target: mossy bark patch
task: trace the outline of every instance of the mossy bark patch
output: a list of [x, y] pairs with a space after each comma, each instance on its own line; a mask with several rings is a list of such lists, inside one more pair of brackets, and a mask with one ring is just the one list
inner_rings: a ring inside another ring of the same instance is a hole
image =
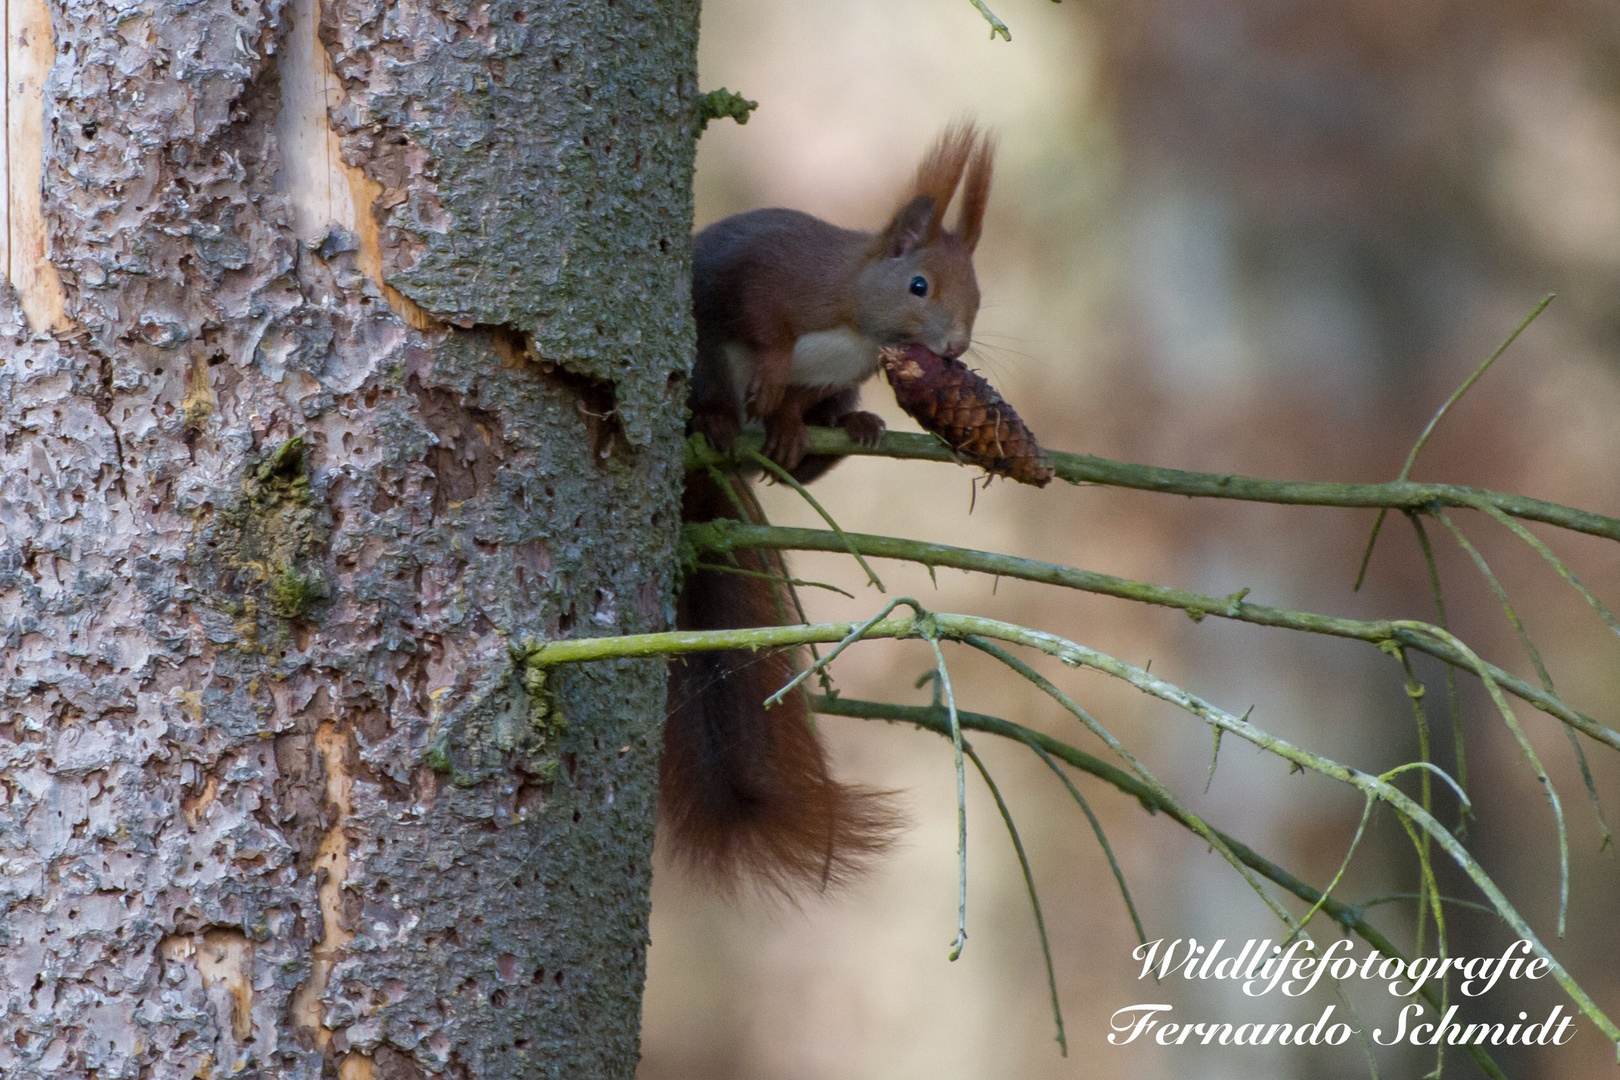
[[331, 598], [331, 586], [320, 564], [330, 538], [331, 515], [314, 493], [302, 437], [295, 437], [282, 443], [263, 460], [246, 468], [237, 497], [201, 532], [194, 556], [211, 598], [237, 619], [243, 647], [268, 647], [285, 634], [270, 619], [285, 621], [311, 617], [319, 604]]

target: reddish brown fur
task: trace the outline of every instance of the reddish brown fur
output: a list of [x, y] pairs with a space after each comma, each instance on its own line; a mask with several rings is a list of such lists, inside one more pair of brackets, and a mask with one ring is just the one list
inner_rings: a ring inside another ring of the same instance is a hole
[[[661, 768], [660, 811], [666, 838], [682, 861], [725, 892], [748, 879], [786, 894], [807, 888], [823, 890], [846, 882], [890, 842], [899, 822], [884, 793], [838, 783], [831, 777], [802, 692], [791, 693], [781, 705], [767, 711], [760, 704], [793, 677], [798, 667], [792, 650], [728, 650], [693, 655], [671, 663], [668, 711]], [[709, 570], [696, 570], [687, 575], [678, 603], [678, 626], [683, 629], [718, 629], [779, 625], [786, 621], [786, 591], [768, 580]], [[691, 473], [683, 505], [683, 521], [701, 521], [737, 515], [726, 491], [705, 473]], [[779, 556], [742, 551], [737, 558], [740, 570], [785, 576]], [[752, 499], [738, 480], [734, 492], [745, 505]]]
[[[845, 328], [883, 344], [922, 344], [943, 355], [956, 356], [967, 346], [979, 301], [971, 254], [980, 236], [992, 172], [993, 142], [968, 121], [947, 128], [923, 159], [904, 203], [879, 233], [842, 229], [795, 210], [763, 209], [733, 216], [704, 229], [695, 240], [693, 290], [699, 349], [691, 386], [692, 425], [722, 449], [731, 447], [746, 416], [765, 421], [768, 454], [791, 470], [803, 454], [802, 421], [813, 414], [823, 423], [840, 423], [858, 402], [853, 385], [798, 386], [789, 391], [795, 343], [806, 334]], [[734, 384], [724, 349], [732, 343], [745, 347], [751, 357], [746, 388]], [[908, 293], [907, 284], [919, 272], [931, 283], [926, 302]], [[941, 225], [959, 188], [961, 205], [955, 231]], [[874, 417], [855, 417], [851, 431], [871, 432]]]
[[[879, 233], [848, 231], [792, 209], [759, 209], [725, 219], [701, 231], [694, 243], [693, 302], [699, 340], [690, 391], [693, 427], [723, 449], [730, 449], [746, 416], [764, 419], [766, 453], [805, 482], [823, 473], [836, 459], [805, 455], [804, 424], [841, 425], [858, 441], [873, 443], [882, 432], [882, 419], [858, 410], [861, 376], [846, 365], [792, 372], [794, 346], [803, 335], [839, 330], [876, 345], [920, 345], [946, 357], [966, 349], [980, 301], [971, 256], [980, 234], [991, 174], [992, 143], [967, 122], [947, 129], [924, 159], [905, 202]], [[792, 651], [719, 651], [672, 662], [661, 789], [664, 835], [679, 857], [725, 889], [748, 877], [782, 891], [842, 883], [888, 843], [898, 821], [881, 794], [838, 784], [830, 775], [801, 693], [770, 711], [761, 702], [792, 678], [797, 664]], [[687, 575], [678, 604], [678, 625], [685, 629], [735, 628], [786, 623], [785, 589], [768, 580], [700, 569]], [[737, 515], [725, 488], [699, 472], [689, 475], [682, 520], [696, 522]], [[780, 577], [785, 572], [778, 556], [739, 552], [737, 568]], [[958, 187], [963, 192], [956, 231], [941, 225]], [[727, 346], [742, 346], [749, 365], [733, 372]], [[926, 277], [925, 296], [909, 291], [915, 276]], [[829, 385], [815, 385], [822, 371], [837, 373]], [[734, 491], [748, 504], [747, 486], [736, 480]]]
[[967, 164], [964, 182], [962, 186], [958, 225], [955, 231], [959, 240], [971, 252], [975, 249], [982, 232], [983, 220], [987, 207], [993, 172], [995, 141], [990, 135], [981, 136]]

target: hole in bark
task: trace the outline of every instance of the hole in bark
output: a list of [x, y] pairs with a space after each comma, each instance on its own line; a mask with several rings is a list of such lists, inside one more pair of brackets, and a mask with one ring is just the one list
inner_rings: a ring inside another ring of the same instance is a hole
[[497, 1008], [501, 1008], [505, 1007], [507, 1000], [506, 992], [502, 989], [498, 989], [491, 994], [490, 1001], [491, 1005]]

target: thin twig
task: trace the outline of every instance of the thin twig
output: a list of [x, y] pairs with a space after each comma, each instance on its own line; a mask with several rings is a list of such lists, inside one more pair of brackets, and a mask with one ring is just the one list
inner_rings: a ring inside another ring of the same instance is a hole
[[[1512, 332], [1493, 354], [1474, 370], [1440, 407], [1430, 420], [1412, 447], [1396, 480], [1406, 482], [1421, 450], [1443, 417], [1485, 373], [1552, 301], [1554, 294], [1548, 294], [1537, 306]], [[1380, 510], [1373, 527], [1352, 590], [1358, 592], [1364, 580], [1374, 546], [1388, 510]]]
[[[1118, 739], [1076, 702], [1033, 668], [997, 645], [976, 635], [966, 635], [963, 641], [995, 658], [1035, 686], [1074, 716], [1128, 765], [1141, 781], [1149, 785], [1165, 804], [1179, 805], [1173, 794]], [[1294, 919], [1277, 901], [1253, 873], [1199, 816], [1183, 808], [1188, 824], [1235, 868], [1255, 893], [1291, 931], [1297, 929]]]
[[[835, 534], [842, 538], [846, 535], [837, 522], [814, 497], [803, 484], [770, 458], [759, 452], [751, 452], [750, 457], [769, 472], [779, 481], [791, 487], [813, 508]], [[847, 549], [855, 559], [867, 576], [869, 583], [881, 593], [886, 591], [881, 581], [860, 552], [851, 546], [846, 545]]]
[[[1359, 902], [1355, 907], [1363, 910], [1369, 908], [1393, 902], [1408, 900], [1423, 900], [1422, 894], [1413, 893], [1396, 893]], [[1466, 908], [1495, 917], [1495, 911], [1488, 906], [1464, 899], [1443, 896], [1439, 898], [1442, 903]]]
[[[1124, 770], [1060, 740], [998, 717], [965, 711], [958, 712], [960, 727], [1020, 741], [1107, 783], [1138, 801], [1151, 814], [1162, 814], [1201, 837], [1181, 806], [1161, 801], [1153, 789]], [[1308, 904], [1323, 900], [1322, 911], [1346, 929], [1360, 937], [1383, 956], [1404, 959], [1404, 955], [1380, 931], [1365, 920], [1361, 909], [1369, 904], [1353, 905], [1322, 897], [1320, 892], [1228, 834], [1214, 829], [1223, 846], [1258, 873]], [[949, 737], [949, 723], [942, 708], [893, 704], [838, 697], [812, 697], [812, 709], [823, 714], [906, 723]], [[1483, 1047], [1470, 1043], [1465, 1048], [1491, 1080], [1507, 1079]], [[1445, 1011], [1432, 983], [1426, 984], [1418, 993], [1438, 1016]]]
[[[1423, 704], [1426, 688], [1416, 677], [1405, 649], [1399, 649], [1399, 659], [1407, 678], [1405, 691], [1412, 709], [1419, 740], [1420, 761], [1429, 765], [1432, 751], [1427, 719]], [[1428, 838], [1424, 837], [1418, 853], [1422, 875], [1420, 879], [1420, 892], [1426, 892], [1432, 873]], [[1426, 906], [1419, 904], [1414, 947], [1417, 952], [1422, 953], [1426, 926]], [[1421, 778], [1420, 801], [1425, 811], [1433, 813], [1431, 778], [1426, 771]], [[1465, 794], [1462, 798], [1464, 809], [1462, 817], [1466, 817], [1467, 800]]]
[[[1318, 899], [1307, 912], [1300, 922], [1299, 930], [1303, 931], [1334, 891], [1342, 879], [1364, 834], [1376, 801], [1373, 797], [1367, 796], [1364, 802], [1364, 809], [1354, 835], [1338, 870]], [[1290, 942], [1284, 941], [1285, 948]]]
[[[1504, 588], [1484, 557], [1449, 516], [1443, 512], [1436, 515], [1451, 532], [1459, 545], [1468, 554], [1494, 594], [1525, 649], [1536, 671], [1543, 689], [1549, 694], [1555, 694], [1553, 681], [1538, 650], [1509, 599]], [[1612, 840], [1589, 763], [1575, 731], [1565, 726], [1565, 731], [1577, 762], [1600, 833], [1600, 850], [1609, 846]]]
[[1011, 38], [1009, 29], [986, 5], [982, 0], [969, 0], [990, 26], [990, 37], [992, 41], [998, 36], [1009, 43]]
[[929, 634], [927, 638], [935, 656], [940, 687], [943, 693], [951, 730], [957, 789], [959, 882], [959, 918], [957, 935], [952, 944], [948, 959], [954, 962], [961, 956], [967, 936], [965, 925], [967, 894], [967, 824], [965, 796], [965, 771], [963, 757], [965, 750], [953, 691], [945, 661], [936, 636]]
[[851, 599], [855, 599], [854, 594], [838, 586], [823, 582], [793, 578], [781, 575], [749, 570], [739, 567], [726, 566], [718, 564], [698, 562], [693, 567], [699, 570], [732, 574], [771, 581], [780, 584], [798, 587], [812, 587], [837, 593]]
[[[1462, 725], [1462, 714], [1456, 674], [1456, 665], [1448, 663], [1445, 668], [1448, 707], [1452, 733], [1458, 783], [1466, 790], [1468, 781], [1465, 734]], [[1436, 609], [1436, 624], [1443, 629], [1449, 629], [1441, 582], [1432, 545], [1420, 515], [1414, 511], [1405, 512], [1417, 535], [1424, 557]], [[1466, 835], [1467, 809], [1460, 809], [1457, 830], [1459, 837]]]
[[1020, 864], [1036, 925], [1045, 963], [1056, 1030], [1056, 1040], [1060, 1045], [1062, 1056], [1067, 1056], [1067, 1044], [1051, 948], [1031, 867], [1012, 815], [1000, 791], [983, 762], [970, 744], [964, 743], [963, 750], [976, 767], [991, 793], [1006, 827]]
[[1146, 934], [1123, 873], [1100, 821], [1087, 801], [1074, 783], [1047, 751], [1038, 743], [1026, 742], [1027, 746], [1058, 776], [1086, 817], [1107, 860], [1120, 892], [1140, 944], [1147, 944]]
[[891, 601], [876, 615], [862, 624], [854, 624], [847, 634], [838, 638], [836, 646], [824, 657], [817, 658], [810, 667], [796, 675], [790, 682], [766, 699], [765, 706], [770, 707], [781, 702], [787, 694], [813, 674], [824, 669], [851, 644], [865, 636], [876, 626], [882, 625], [887, 616], [898, 606], [908, 605], [920, 614], [923, 610], [913, 599], [901, 597]]
[[1565, 932], [1569, 890], [1569, 865], [1567, 829], [1560, 799], [1550, 778], [1512, 709], [1503, 696], [1500, 687], [1483, 662], [1459, 639], [1445, 631], [1430, 626], [1430, 632], [1440, 635], [1453, 647], [1472, 659], [1490, 697], [1518, 743], [1522, 754], [1543, 787], [1554, 814], [1559, 842], [1560, 860], [1560, 889], [1559, 893], [1558, 936], [1563, 937]]
[[1613, 632], [1620, 636], [1620, 623], [1606, 607], [1541, 540], [1519, 523], [1488, 502], [1481, 502], [1476, 509], [1491, 516], [1540, 554], [1566, 582], [1579, 593]]

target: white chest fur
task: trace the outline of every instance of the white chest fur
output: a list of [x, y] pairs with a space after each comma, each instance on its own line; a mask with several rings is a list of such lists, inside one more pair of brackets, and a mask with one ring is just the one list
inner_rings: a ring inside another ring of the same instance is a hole
[[845, 327], [801, 335], [796, 341], [790, 368], [790, 384], [801, 386], [853, 386], [865, 381], [877, 370], [879, 343]]
[[[879, 343], [850, 330], [841, 328], [802, 335], [796, 340], [790, 364], [789, 384], [797, 386], [813, 387], [858, 385], [875, 373], [878, 363]], [[723, 346], [722, 352], [725, 357], [739, 409], [745, 400], [753, 366], [749, 348], [739, 343], [733, 341]]]

